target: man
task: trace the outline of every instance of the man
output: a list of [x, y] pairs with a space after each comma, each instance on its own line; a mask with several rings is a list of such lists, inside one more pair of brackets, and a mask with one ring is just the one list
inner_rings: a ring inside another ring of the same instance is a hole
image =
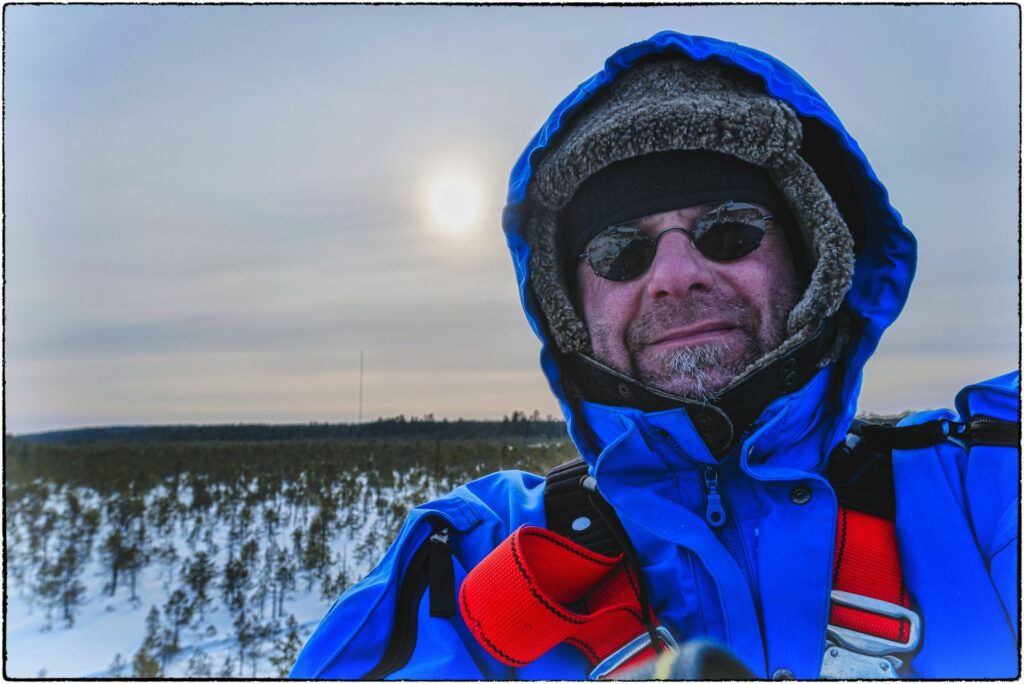
[[622, 676], [677, 644], [711, 638], [759, 678], [1012, 677], [1017, 676], [1017, 426], [1019, 381], [1016, 373], [968, 388], [957, 399], [958, 414], [940, 410], [911, 417], [907, 427], [850, 435], [863, 365], [907, 298], [916, 247], [860, 152], [825, 103], [794, 73], [770, 56], [729, 43], [666, 32], [625, 48], [560, 104], [514, 168], [504, 224], [527, 314], [543, 342], [542, 364], [584, 463], [555, 470], [547, 480], [521, 472], [495, 473], [415, 510], [382, 563], [334, 606], [300, 656], [291, 676], [336, 678], [553, 679]]

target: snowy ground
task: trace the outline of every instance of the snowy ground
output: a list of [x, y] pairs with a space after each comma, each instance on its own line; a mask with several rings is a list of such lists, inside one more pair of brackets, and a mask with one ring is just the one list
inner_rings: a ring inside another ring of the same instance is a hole
[[[209, 553], [219, 574], [229, 556], [228, 525], [216, 520], [199, 539], [188, 540], [188, 525], [181, 521], [170, 527], [168, 536], [153, 540], [152, 547], [164, 550], [162, 557], [152, 552], [150, 562], [137, 572], [135, 601], [129, 598], [128, 579], [123, 573], [115, 596], [104, 590], [111, 574], [95, 547], [79, 578], [84, 588], [81, 601], [74, 611], [74, 626], [66, 627], [59, 608], [42, 600], [33, 586], [32, 565], [23, 563], [19, 578], [7, 576], [6, 676], [31, 678], [132, 677], [132, 659], [144, 642], [147, 616], [152, 606], [162, 610], [171, 592], [182, 583], [179, 577], [183, 560], [201, 549]], [[296, 571], [295, 586], [283, 600], [283, 615], [273, 620], [272, 632], [254, 666], [248, 657], [240, 667], [232, 614], [214, 587], [202, 620], [196, 619], [180, 632], [181, 650], [164, 664], [163, 675], [171, 677], [224, 676], [226, 660], [233, 676], [264, 677], [280, 675], [268, 660], [275, 641], [284, 637], [284, 624], [290, 614], [298, 623], [301, 643], [306, 640], [341, 590], [323, 596], [321, 579]], [[357, 525], [335, 530], [329, 544], [332, 561], [327, 574], [344, 566], [349, 585], [367, 573], [383, 548], [375, 543], [360, 556], [356, 547], [367, 542], [358, 532], [378, 528], [378, 512], [371, 507]], [[314, 516], [314, 509], [292, 511], [293, 525], [281, 524], [274, 538], [261, 538], [261, 549], [275, 546], [289, 550], [292, 531]], [[19, 535], [8, 535], [8, 553], [13, 565], [27, 557], [29, 530], [23, 529]], [[270, 623], [270, 609], [265, 606], [259, 611], [253, 606], [251, 611]], [[146, 496], [151, 503], [165, 494], [157, 487]], [[51, 506], [60, 515], [67, 515], [60, 505]], [[77, 492], [83, 500], [91, 498], [84, 492]], [[167, 554], [167, 546], [174, 546], [174, 554]], [[391, 493], [395, 500], [406, 498]]]
[[[390, 544], [410, 508], [447, 492], [456, 485], [509, 465], [539, 472], [567, 459], [561, 443], [521, 442], [516, 445], [497, 440], [409, 441], [371, 439], [351, 442], [319, 440], [258, 443], [43, 445], [8, 444], [4, 513], [6, 605], [4, 675], [17, 678], [279, 677], [288, 671], [299, 649], [339, 595], [371, 570]], [[196, 580], [195, 567], [205, 567], [202, 581]]]

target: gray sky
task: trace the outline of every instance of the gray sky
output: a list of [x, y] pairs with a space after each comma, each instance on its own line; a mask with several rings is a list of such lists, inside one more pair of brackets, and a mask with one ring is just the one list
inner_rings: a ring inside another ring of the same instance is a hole
[[[415, 415], [499, 417], [516, 409], [558, 413], [537, 362], [539, 347], [521, 312], [499, 223], [511, 164], [557, 102], [619, 47], [665, 29], [720, 37], [762, 49], [783, 59], [822, 93], [861, 145], [919, 243], [918, 277], [905, 313], [884, 339], [866, 373], [860, 408], [881, 411], [949, 405], [958, 387], [1016, 368], [1018, 343], [1019, 9], [1015, 6], [362, 7], [358, 6], [9, 6], [5, 7], [6, 430], [17, 433], [89, 424], [350, 421], [357, 416], [359, 350], [366, 350], [364, 416]], [[463, 232], [443, 231], [426, 211], [427, 184], [454, 167], [480, 188], [462, 191], [483, 207]]]

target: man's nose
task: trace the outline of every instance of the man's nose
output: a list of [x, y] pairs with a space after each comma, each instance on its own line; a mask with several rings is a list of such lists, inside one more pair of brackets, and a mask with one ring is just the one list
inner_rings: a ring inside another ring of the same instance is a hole
[[698, 290], [709, 291], [713, 285], [714, 275], [710, 262], [693, 244], [688, 235], [680, 231], [673, 231], [661, 236], [656, 254], [647, 274], [647, 292], [653, 299], [668, 296], [684, 297], [690, 293]]

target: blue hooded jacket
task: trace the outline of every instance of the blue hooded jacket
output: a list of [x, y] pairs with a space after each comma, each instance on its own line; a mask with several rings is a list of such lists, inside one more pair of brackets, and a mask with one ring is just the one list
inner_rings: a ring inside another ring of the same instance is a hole
[[[513, 169], [503, 223], [527, 317], [543, 343], [540, 362], [566, 417], [569, 433], [633, 542], [651, 592], [651, 607], [679, 641], [707, 635], [723, 643], [760, 678], [788, 670], [798, 678], [819, 678], [825, 645], [837, 512], [836, 495], [823, 474], [826, 457], [845, 436], [854, 417], [864, 364], [904, 305], [915, 269], [916, 245], [859, 148], [824, 101], [801, 77], [769, 55], [720, 40], [664, 32], [616, 52], [600, 71], [562, 101], [529, 144]], [[867, 226], [845, 304], [856, 322], [840, 359], [817, 372], [803, 387], [770, 403], [730, 457], [720, 464], [712, 455], [682, 408], [655, 412], [583, 402], [573, 407], [564, 395], [557, 358], [528, 290], [529, 246], [522, 235], [526, 194], [535, 160], [580, 105], [643, 57], [674, 50], [697, 60], [713, 59], [762, 77], [769, 94], [787, 102], [803, 119], [817, 119], [833, 132], [845, 153]], [[974, 447], [969, 451], [949, 442], [929, 449], [893, 452], [897, 509], [896, 530], [906, 586], [923, 619], [922, 645], [900, 672], [904, 676], [942, 678], [1009, 678], [1018, 676], [1018, 452], [1012, 448]], [[456, 584], [511, 532], [523, 525], [544, 525], [543, 477], [507, 470], [472, 482], [411, 512], [399, 536], [376, 569], [335, 603], [299, 656], [291, 677], [355, 679], [374, 671], [389, 644], [402, 580], [413, 555], [432, 532], [432, 521], [443, 520], [451, 531]], [[460, 617], [431, 617], [426, 596], [420, 603], [413, 651], [385, 676], [390, 679], [584, 679], [590, 664], [577, 649], [563, 643], [518, 672], [495, 660], [476, 642]], [[1015, 422], [1019, 413], [1019, 372], [963, 389], [956, 399], [956, 411], [933, 411], [909, 417], [907, 423], [985, 415]], [[715, 531], [704, 522], [703, 466], [716, 465], [728, 522]], [[797, 485], [810, 490], [810, 499], [796, 504], [790, 494]]]

